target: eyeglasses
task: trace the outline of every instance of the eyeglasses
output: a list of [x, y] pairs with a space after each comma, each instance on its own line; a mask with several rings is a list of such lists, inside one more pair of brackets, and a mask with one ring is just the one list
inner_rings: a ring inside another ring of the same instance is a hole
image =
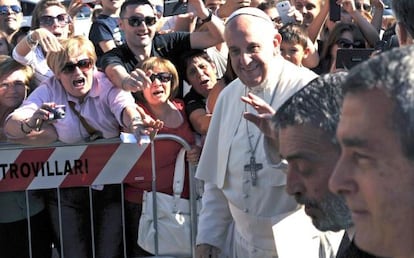
[[26, 83], [22, 81], [12, 81], [14, 82], [5, 83], [1, 83], [0, 86], [0, 90], [2, 91], [6, 91], [8, 89], [12, 88], [12, 87], [18, 90], [24, 89], [27, 88]]
[[362, 10], [361, 7], [366, 11], [369, 12], [371, 11], [371, 5], [367, 4], [360, 5], [362, 4], [358, 2], [356, 3], [355, 4], [355, 8], [359, 10]]
[[20, 6], [16, 5], [9, 5], [11, 6], [5, 5], [1, 5], [0, 8], [0, 15], [6, 15], [10, 13], [10, 10], [14, 13], [16, 14], [22, 12], [22, 8]]
[[156, 17], [150, 16], [145, 16], [144, 18], [136, 16], [131, 16], [133, 17], [125, 18], [121, 18], [128, 20], [128, 24], [133, 27], [139, 27], [143, 22], [147, 25], [145, 26], [151, 26], [155, 24], [156, 22]]
[[69, 15], [65, 14], [60, 14], [56, 16], [57, 17], [47, 15], [41, 16], [39, 20], [40, 25], [47, 26], [52, 26], [55, 22], [56, 19], [58, 23], [58, 24], [62, 26], [64, 26], [70, 23], [71, 21], [71, 19]]
[[172, 74], [167, 72], [163, 72], [159, 73], [156, 74], [156, 73], [151, 74], [150, 77], [151, 82], [154, 82], [156, 78], [157, 79], [161, 82], [165, 83], [170, 81], [172, 78]]
[[85, 72], [91, 69], [93, 65], [92, 60], [90, 59], [84, 59], [80, 60], [76, 63], [74, 63], [70, 62], [65, 64], [61, 71], [64, 73], [68, 74], [73, 73], [76, 69], [76, 67], [80, 67], [78, 68], [83, 72]]

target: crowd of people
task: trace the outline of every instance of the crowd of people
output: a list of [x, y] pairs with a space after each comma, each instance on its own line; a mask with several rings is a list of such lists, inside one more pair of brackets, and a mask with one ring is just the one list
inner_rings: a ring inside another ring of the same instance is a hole
[[[72, 144], [119, 137], [121, 132], [133, 134], [137, 138], [162, 132], [179, 136], [192, 147], [186, 154], [186, 161], [197, 166], [195, 177], [202, 183], [202, 204], [198, 218], [195, 257], [268, 258], [278, 257], [337, 258], [414, 258], [414, 138], [413, 64], [414, 2], [407, 0], [393, 0], [390, 7], [381, 0], [290, 0], [283, 3], [289, 10], [279, 8], [281, 0], [188, 0], [188, 13], [163, 17], [163, 2], [158, 0], [103, 0], [86, 4], [94, 8], [88, 35], [77, 35], [74, 20], [84, 4], [81, 0], [72, 0], [68, 6], [58, 0], [40, 0], [33, 9], [30, 29], [22, 26], [22, 6], [19, 0], [0, 0], [0, 142], [36, 146], [57, 142]], [[152, 165], [157, 172], [157, 191], [172, 195], [175, 164], [181, 145], [168, 140], [153, 143], [158, 157], [152, 162], [151, 149], [145, 150], [133, 168], [134, 183], [13, 192], [0, 192], [0, 256], [7, 258], [49, 258], [54, 247], [60, 256], [71, 258], [110, 257], [144, 257], [154, 255], [137, 244], [144, 192], [152, 189]], [[56, 109], [65, 106], [65, 115], [57, 119], [51, 118]], [[335, 7], [340, 7], [340, 20], [334, 20], [330, 13]], [[181, 198], [189, 198], [187, 180]], [[360, 50], [368, 51], [371, 55], [361, 58]], [[393, 15], [384, 13], [392, 7]]]

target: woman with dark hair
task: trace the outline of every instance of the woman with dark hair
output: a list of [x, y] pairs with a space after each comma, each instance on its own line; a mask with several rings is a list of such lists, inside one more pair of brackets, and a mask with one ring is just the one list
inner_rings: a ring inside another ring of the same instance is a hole
[[323, 74], [333, 72], [336, 70], [336, 62], [337, 50], [340, 48], [365, 48], [365, 41], [359, 29], [355, 24], [351, 23], [346, 23], [340, 22], [335, 24], [334, 28], [331, 30], [327, 39], [323, 44], [323, 47], [320, 59], [320, 62], [318, 66], [314, 71], [319, 74]]

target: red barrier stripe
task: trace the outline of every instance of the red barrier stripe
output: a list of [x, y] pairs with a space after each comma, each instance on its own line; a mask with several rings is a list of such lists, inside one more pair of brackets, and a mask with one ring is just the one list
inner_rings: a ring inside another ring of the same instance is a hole
[[16, 191], [24, 189], [27, 189], [30, 184], [36, 175], [36, 173], [42, 173], [41, 168], [41, 164], [46, 162], [55, 150], [54, 148], [48, 148], [46, 149], [30, 149], [22, 150], [18, 157], [16, 159], [13, 164], [9, 164], [7, 170], [6, 177], [0, 180], [0, 191]]
[[[119, 146], [118, 142], [117, 144], [109, 144], [89, 145], [84, 152], [79, 158], [79, 160], [83, 160], [87, 167], [83, 173], [73, 174], [67, 175], [63, 182], [62, 181], [61, 187], [65, 187], [80, 186], [82, 185], [87, 186], [92, 185], [94, 181]], [[114, 171], [115, 174], [118, 171]]]

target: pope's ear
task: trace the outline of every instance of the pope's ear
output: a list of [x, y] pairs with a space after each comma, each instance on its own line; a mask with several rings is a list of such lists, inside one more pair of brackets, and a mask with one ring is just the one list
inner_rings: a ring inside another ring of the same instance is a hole
[[278, 33], [276, 33], [274, 39], [273, 38], [274, 47], [277, 48], [280, 46], [282, 40], [282, 36]]

